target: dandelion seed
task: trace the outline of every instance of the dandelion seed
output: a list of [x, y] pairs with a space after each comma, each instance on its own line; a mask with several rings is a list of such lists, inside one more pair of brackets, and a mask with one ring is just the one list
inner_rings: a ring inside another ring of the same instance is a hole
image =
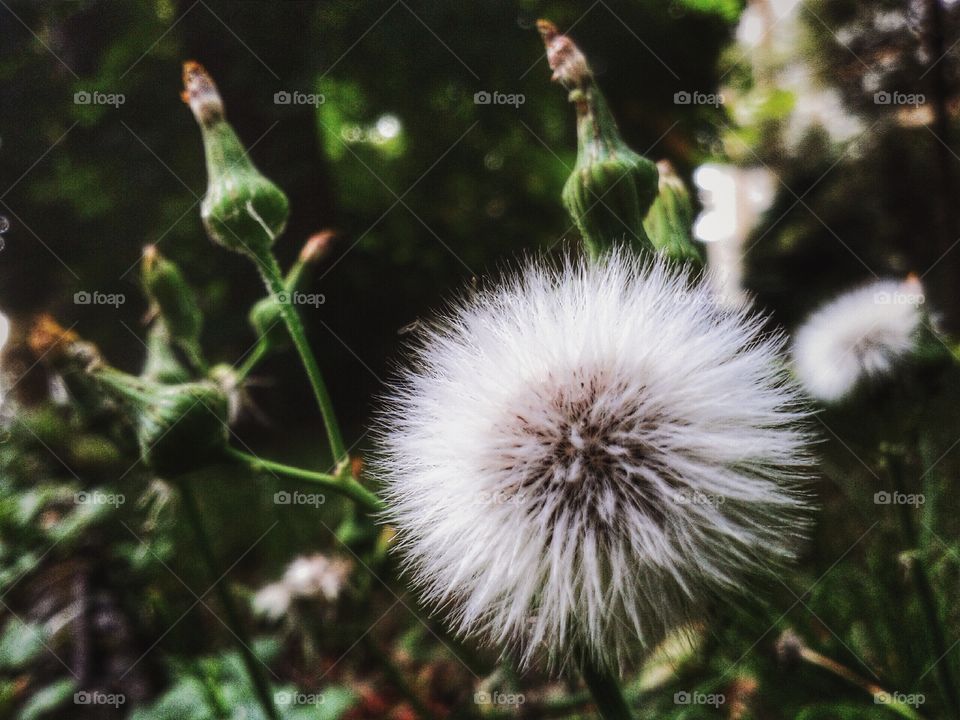
[[619, 251], [594, 266], [570, 262], [557, 271], [535, 264], [497, 288], [478, 292], [422, 331], [413, 362], [390, 393], [383, 418], [380, 469], [406, 567], [428, 603], [446, 612], [455, 629], [517, 652], [524, 663], [543, 658], [552, 669], [583, 657], [619, 666], [684, 622], [701, 616], [702, 602], [716, 591], [739, 587], [749, 571], [767, 568], [791, 556], [802, 535], [802, 478], [807, 461], [801, 409], [778, 359], [783, 339], [762, 335], [763, 320], [740, 308], [722, 309], [705, 286], [657, 261], [645, 266]]
[[906, 281], [886, 280], [876, 281], [840, 296], [813, 313], [796, 334], [792, 352], [796, 374], [804, 388], [811, 396], [826, 402], [835, 402], [849, 395], [863, 380], [888, 374], [899, 360], [907, 356], [917, 345], [917, 335], [923, 320], [924, 290], [918, 278], [911, 276]]

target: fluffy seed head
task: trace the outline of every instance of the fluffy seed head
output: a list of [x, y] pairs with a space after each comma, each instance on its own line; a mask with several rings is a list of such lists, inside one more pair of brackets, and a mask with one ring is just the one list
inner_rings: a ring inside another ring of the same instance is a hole
[[923, 318], [924, 291], [918, 278], [911, 276], [904, 281], [890, 280], [876, 281], [840, 296], [813, 313], [796, 334], [792, 349], [795, 371], [803, 387], [812, 396], [827, 403], [843, 399], [864, 379], [889, 373], [897, 361], [909, 354], [916, 347], [918, 334]]
[[408, 569], [429, 603], [446, 611], [455, 629], [518, 652], [524, 662], [542, 658], [553, 669], [584, 656], [615, 666], [695, 614], [712, 591], [739, 585], [745, 574], [789, 556], [800, 538], [800, 480], [805, 462], [802, 414], [777, 360], [782, 340], [762, 336], [762, 319], [717, 305], [705, 286], [656, 263], [644, 265], [616, 251], [597, 266], [570, 262], [557, 271], [534, 263], [515, 278], [455, 305], [447, 315], [423, 331], [412, 364], [391, 392], [383, 419], [381, 472], [385, 478], [389, 510]]

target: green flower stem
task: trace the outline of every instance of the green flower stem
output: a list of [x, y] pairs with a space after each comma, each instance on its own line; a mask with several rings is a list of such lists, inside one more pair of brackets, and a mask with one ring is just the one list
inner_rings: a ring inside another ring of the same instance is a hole
[[280, 296], [288, 292], [278, 261], [268, 249], [253, 255], [268, 290], [280, 304], [282, 317], [307, 373], [323, 418], [331, 450], [336, 463], [340, 465], [348, 460], [348, 453], [346, 449], [331, 400], [316, 359], [309, 345], [302, 322], [293, 304], [280, 302]]
[[240, 620], [240, 614], [228, 589], [222, 582], [218, 582], [219, 572], [211, 542], [206, 532], [198, 503], [188, 481], [179, 483], [185, 511], [188, 520], [192, 526], [197, 540], [197, 545], [226, 616], [226, 624], [232, 633], [259, 702], [268, 718], [272, 720], [280, 720], [279, 712], [274, 704], [267, 679], [263, 673], [261, 664], [252, 651], [250, 638], [247, 636]]
[[236, 377], [238, 382], [244, 381], [255, 368], [270, 352], [270, 347], [269, 343], [261, 339], [236, 369]]
[[264, 470], [290, 478], [307, 481], [343, 495], [353, 500], [370, 512], [379, 512], [385, 509], [383, 501], [374, 493], [366, 488], [349, 475], [349, 470], [338, 475], [332, 475], [313, 471], [273, 461], [262, 459], [242, 451], [231, 448], [227, 448], [228, 455], [256, 470]]
[[581, 674], [593, 698], [599, 713], [604, 720], [632, 720], [632, 715], [619, 683], [615, 676], [608, 670], [600, 667], [587, 657], [584, 661], [581, 668]]
[[[935, 667], [939, 685], [952, 717], [960, 719], [960, 694], [951, 670], [945, 631], [940, 617], [935, 593], [925, 568], [923, 554], [919, 553], [911, 557], [910, 568], [912, 578], [927, 626], [935, 662]], [[903, 541], [908, 549], [917, 548], [918, 538], [910, 506], [900, 503], [895, 505]], [[891, 454], [886, 457], [890, 469], [891, 493], [904, 490], [905, 473], [900, 458]]]

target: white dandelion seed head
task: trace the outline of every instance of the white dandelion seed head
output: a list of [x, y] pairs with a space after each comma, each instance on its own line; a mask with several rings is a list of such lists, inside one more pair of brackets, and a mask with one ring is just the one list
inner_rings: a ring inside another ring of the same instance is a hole
[[909, 354], [917, 346], [917, 334], [923, 320], [924, 294], [922, 284], [914, 275], [905, 280], [878, 280], [839, 296], [814, 312], [796, 333], [792, 348], [792, 354], [796, 374], [805, 390], [813, 397], [826, 402], [833, 402], [843, 399], [865, 378], [882, 376], [890, 372], [897, 362]]
[[645, 265], [618, 251], [597, 267], [571, 261], [558, 271], [533, 263], [522, 274], [453, 307], [448, 316], [424, 330], [412, 364], [389, 395], [383, 418], [381, 472], [398, 543], [408, 571], [430, 605], [445, 610], [455, 629], [519, 653], [523, 664], [539, 658], [554, 670], [587, 653], [596, 661], [619, 666], [694, 614], [714, 590], [739, 586], [747, 573], [789, 557], [800, 539], [805, 436], [795, 393], [778, 361], [783, 339], [763, 336], [763, 319], [715, 303], [707, 287], [656, 262]]

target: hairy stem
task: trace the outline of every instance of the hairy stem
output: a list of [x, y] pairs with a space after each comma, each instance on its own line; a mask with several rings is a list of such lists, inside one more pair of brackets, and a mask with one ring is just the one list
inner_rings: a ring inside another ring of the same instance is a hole
[[385, 508], [383, 501], [374, 493], [366, 488], [349, 475], [348, 471], [335, 475], [326, 474], [273, 461], [263, 459], [251, 454], [228, 447], [226, 452], [231, 457], [244, 463], [255, 470], [265, 470], [286, 477], [306, 481], [333, 491], [345, 496], [356, 502], [370, 512], [379, 512]]
[[236, 369], [236, 376], [238, 382], [244, 381], [255, 368], [270, 352], [270, 346], [265, 340], [261, 339], [257, 343]]
[[330, 397], [316, 359], [309, 345], [302, 322], [294, 306], [287, 302], [281, 302], [280, 296], [286, 294], [287, 290], [280, 266], [271, 252], [267, 250], [256, 255], [255, 259], [268, 290], [280, 305], [282, 317], [293, 342], [301, 358], [323, 418], [332, 454], [337, 464], [342, 464], [348, 459], [348, 455]]

